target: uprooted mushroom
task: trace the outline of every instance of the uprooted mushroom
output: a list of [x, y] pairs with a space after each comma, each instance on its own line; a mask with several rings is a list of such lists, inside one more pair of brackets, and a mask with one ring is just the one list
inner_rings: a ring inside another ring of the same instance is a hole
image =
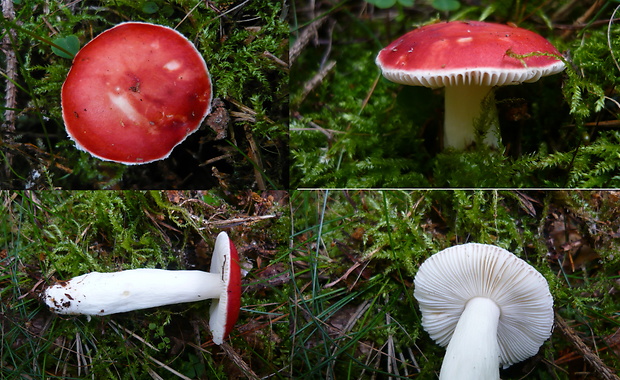
[[46, 288], [42, 295], [43, 300], [53, 312], [60, 314], [78, 314], [92, 316], [101, 316], [167, 305], [212, 299], [209, 324], [213, 337], [213, 342], [219, 345], [228, 336], [235, 324], [239, 314], [241, 298], [241, 275], [238, 255], [234, 245], [224, 231], [217, 236], [210, 272], [190, 270], [135, 269], [109, 273], [93, 272], [78, 276], [66, 281], [60, 281]]

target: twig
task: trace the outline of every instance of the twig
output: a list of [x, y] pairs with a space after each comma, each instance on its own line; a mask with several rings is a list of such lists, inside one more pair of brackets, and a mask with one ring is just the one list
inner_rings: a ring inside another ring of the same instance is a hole
[[336, 61], [328, 61], [320, 70], [320, 71], [313, 76], [310, 80], [305, 83], [301, 94], [295, 103], [300, 104], [303, 102], [310, 92], [314, 90], [317, 86], [321, 84], [325, 78], [332, 70], [336, 66]]
[[552, 22], [553, 23], [554, 23], [559, 19], [564, 19], [568, 17], [574, 9], [578, 5], [582, 4], [582, 0], [570, 0], [569, 2], [563, 5], [552, 14], [550, 18]]
[[253, 165], [255, 178], [256, 183], [259, 190], [264, 191], [267, 187], [264, 179], [262, 175], [263, 170], [264, 166], [260, 153], [258, 145], [255, 140], [249, 126], [245, 125], [244, 128], [246, 139], [249, 143], [250, 149], [248, 153], [248, 157], [257, 165]]
[[334, 29], [337, 24], [335, 20], [330, 20], [329, 26], [328, 27], [325, 46], [325, 50], [322, 55], [322, 57], [320, 61], [320, 67], [324, 67], [328, 61], [328, 60], [331, 55], [331, 53], [333, 45], [333, 33]]
[[112, 328], [120, 335], [118, 336], [124, 336], [117, 329], [121, 329], [131, 336], [138, 340], [150, 348], [155, 351], [159, 352], [161, 351], [154, 346], [149, 343], [144, 339], [132, 331], [112, 320], [110, 320], [109, 323]]
[[555, 314], [555, 324], [576, 348], [581, 354], [585, 361], [590, 364], [603, 380], [620, 380], [620, 378], [607, 366], [603, 362], [583, 341], [557, 312]]
[[607, 35], [607, 40], [610, 53], [611, 56], [614, 63], [620, 72], [620, 66], [614, 54], [611, 41], [611, 29], [616, 12], [620, 9], [620, 5], [615, 8], [615, 9], [610, 18], [608, 26]]
[[220, 160], [229, 158], [233, 155], [231, 153], [228, 153], [221, 155], [208, 160], [198, 165], [201, 166], [206, 166], [218, 161], [220, 161]]
[[186, 14], [183, 18], [174, 28], [174, 30], [177, 30], [182, 23], [191, 15], [198, 6], [202, 4], [201, 2], [197, 2], [197, 4], [188, 12]]
[[[5, 33], [2, 42], [2, 49], [5, 55], [6, 67], [6, 72], [4, 124], [1, 129], [8, 144], [12, 143], [15, 130], [15, 113], [17, 88], [15, 84], [17, 79], [17, 61], [15, 51], [12, 43], [15, 39], [15, 32], [9, 28]], [[15, 13], [12, 0], [2, 0], [2, 12], [6, 22], [12, 22], [15, 18]], [[6, 152], [5, 170], [7, 179], [9, 177], [12, 155], [8, 152]]]
[[281, 66], [286, 69], [287, 72], [289, 68], [289, 67], [288, 63], [287, 63], [274, 55], [272, 53], [268, 51], [264, 51], [263, 54], [263, 56], [268, 58], [272, 60], [277, 64]]
[[[586, 11], [583, 15], [576, 19], [573, 23], [573, 25], [581, 25], [585, 24], [587, 20], [591, 18], [606, 2], [602, 0], [596, 0]], [[572, 30], [568, 29], [561, 36], [561, 38], [567, 38], [572, 32]]]
[[164, 363], [145, 353], [145, 357], [152, 361], [159, 366], [167, 370], [171, 373], [182, 379], [187, 380], [192, 380], [192, 379], [182, 374], [170, 367]]
[[334, 134], [342, 133], [346, 133], [345, 131], [341, 131], [329, 129], [324, 128], [312, 121], [304, 121], [302, 116], [297, 111], [293, 112], [293, 117], [303, 122], [307, 122], [307, 124], [312, 128], [295, 128], [297, 127], [290, 128], [290, 131], [304, 131], [308, 130], [313, 131], [317, 131], [323, 133], [327, 138], [330, 143], [333, 139]]
[[358, 268], [361, 264], [359, 261], [354, 263], [354, 265], [349, 268], [342, 276], [332, 282], [329, 283], [324, 286], [324, 288], [329, 288], [334, 286], [341, 281], [347, 278], [350, 274], [352, 272]]
[[157, 380], [163, 380], [163, 378], [153, 370], [149, 367], [146, 368], [148, 369], [146, 369], [149, 375], [150, 375], [152, 379]]
[[223, 342], [220, 346], [229, 358], [242, 370], [243, 374], [247, 376], [248, 379], [254, 380], [258, 380], [260, 378], [252, 370], [250, 367], [243, 359], [227, 342]]
[[[233, 218], [224, 220], [218, 220], [208, 221], [198, 216], [193, 215], [189, 214], [190, 218], [194, 219], [204, 224], [209, 225], [218, 226], [222, 228], [232, 227], [236, 225], [247, 223], [251, 223], [267, 219], [276, 218], [278, 215], [273, 214], [258, 216], [250, 216], [237, 218]], [[209, 227], [201, 227], [200, 230], [206, 229]]]
[[[227, 356], [242, 372], [248, 379], [255, 380], [259, 380], [259, 378], [256, 374], [237, 352], [226, 342], [223, 342], [219, 347], [224, 351]], [[204, 352], [211, 353], [205, 349], [193, 343], [190, 342], [187, 344], [197, 349]]]
[[313, 22], [301, 32], [299, 36], [293, 44], [290, 49], [289, 56], [289, 63], [291, 66], [301, 53], [304, 48], [316, 34], [318, 29], [327, 19], [327, 17], [322, 17]]
[[[209, 22], [213, 21], [226, 15], [231, 12], [235, 11], [239, 8], [244, 6], [250, 1], [248, 0], [245, 1], [229, 9], [222, 13], [220, 13], [215, 17], [211, 20]], [[209, 6], [213, 9], [218, 9], [211, 6]], [[210, 0], [208, 3], [212, 3]]]
[[20, 300], [26, 297], [31, 294], [35, 294], [35, 290], [40, 284], [44, 282], [43, 278], [42, 280], [41, 278], [31, 289], [31, 290], [26, 293], [23, 294], [16, 299]]
[[[6, 76], [7, 74], [5, 92], [5, 110], [4, 114], [5, 122], [5, 132], [13, 133], [15, 130], [15, 118], [16, 98], [17, 88], [15, 85], [17, 78], [17, 61], [15, 51], [12, 42], [15, 38], [15, 34], [13, 30], [7, 30], [2, 42], [2, 48], [6, 58]], [[12, 22], [15, 18], [15, 13], [12, 0], [2, 0], [2, 7], [3, 17], [7, 20]]]
[[[257, 112], [249, 107], [231, 98], [227, 98], [228, 102], [229, 101], [242, 111], [240, 112], [236, 112], [234, 111], [230, 112], [230, 115], [238, 119], [238, 120], [247, 121], [254, 123], [257, 121], [256, 116]], [[271, 124], [275, 124], [275, 122], [267, 117], [263, 115], [260, 120], [266, 121]]]

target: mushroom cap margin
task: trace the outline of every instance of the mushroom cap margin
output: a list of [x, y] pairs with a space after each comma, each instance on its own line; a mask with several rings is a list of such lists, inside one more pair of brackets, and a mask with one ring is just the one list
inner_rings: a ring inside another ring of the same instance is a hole
[[148, 163], [167, 158], [174, 148], [199, 129], [202, 122], [210, 112], [213, 91], [210, 74], [203, 57], [190, 40], [174, 29], [161, 25], [134, 21], [121, 23], [101, 33], [82, 47], [75, 57], [61, 91], [61, 107], [66, 130], [78, 149], [88, 152], [99, 159], [131, 165]]
[[500, 364], [506, 367], [537, 354], [539, 348], [551, 334], [554, 319], [553, 314], [553, 300], [546, 280], [536, 269], [507, 250], [492, 245], [469, 243], [448, 248], [429, 257], [420, 267], [414, 281], [415, 286], [414, 295], [418, 302], [422, 313], [422, 325], [432, 339], [442, 346], [447, 346], [468, 300], [475, 297], [486, 297], [491, 299], [498, 305], [500, 312], [497, 336], [500, 352]]
[[[533, 32], [522, 28], [501, 24], [473, 21], [451, 21], [423, 26], [407, 33], [394, 41], [380, 51], [376, 58], [376, 63], [381, 69], [386, 79], [397, 83], [435, 88], [454, 85], [475, 85], [498, 86], [538, 81], [541, 77], [561, 72], [564, 68], [564, 63], [558, 58], [560, 54], [556, 48], [543, 37]], [[521, 59], [508, 53], [519, 55], [532, 55]], [[533, 53], [541, 53], [545, 55], [538, 55]]]
[[216, 241], [210, 269], [210, 273], [220, 273], [225, 286], [225, 290], [219, 298], [212, 301], [210, 308], [210, 319], [209, 324], [213, 337], [213, 342], [219, 345], [224, 341], [232, 330], [238, 318], [241, 302], [241, 275], [238, 254], [236, 249], [233, 243], [225, 232], [220, 232], [217, 237]]

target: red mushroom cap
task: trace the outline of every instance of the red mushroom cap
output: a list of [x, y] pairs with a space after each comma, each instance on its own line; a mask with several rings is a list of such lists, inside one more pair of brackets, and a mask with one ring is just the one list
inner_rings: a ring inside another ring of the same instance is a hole
[[217, 301], [213, 299], [210, 310], [210, 327], [213, 337], [214, 344], [221, 344], [228, 336], [232, 330], [238, 318], [241, 304], [241, 270], [239, 264], [239, 258], [236, 248], [225, 232], [221, 232], [217, 237], [212, 260], [210, 273], [221, 273], [222, 280], [226, 289]]
[[525, 55], [536, 52], [560, 55], [556, 48], [542, 36], [528, 30], [506, 25], [472, 21], [453, 21], [423, 26], [402, 36], [380, 51], [375, 62], [381, 67], [384, 77], [394, 82], [435, 88], [444, 86], [465, 84], [494, 86], [536, 81], [542, 76], [558, 73], [564, 69], [564, 64], [560, 59], [549, 56], [534, 55], [521, 60], [510, 53], [517, 55]]
[[227, 291], [228, 295], [228, 308], [224, 338], [228, 336], [232, 330], [239, 316], [241, 303], [241, 273], [239, 265], [239, 257], [235, 246], [229, 238], [230, 258], [230, 272]]
[[129, 22], [120, 24], [102, 33], [83, 47], [75, 56], [72, 67], [62, 88], [62, 112], [67, 131], [78, 147], [101, 159], [130, 164], [142, 164], [166, 158], [175, 146], [182, 142], [188, 135], [196, 131], [210, 110], [212, 95], [210, 76], [205, 61], [192, 43], [181, 34], [168, 27], [145, 23]]

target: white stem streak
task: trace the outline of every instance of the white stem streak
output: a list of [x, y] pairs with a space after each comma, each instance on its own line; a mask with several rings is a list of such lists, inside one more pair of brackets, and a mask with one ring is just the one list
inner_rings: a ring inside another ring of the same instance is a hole
[[[487, 96], [494, 96], [492, 86], [464, 85], [445, 86], [445, 111], [444, 134], [444, 148], [450, 147], [461, 150], [465, 148], [475, 140], [475, 121], [481, 117], [483, 110], [482, 106]], [[487, 145], [494, 147], [498, 147], [498, 139], [499, 135], [496, 117], [495, 110], [491, 110], [494, 114], [491, 122], [485, 136], [484, 141]], [[490, 104], [494, 105], [494, 100]]]
[[447, 349], [441, 369], [440, 380], [499, 380], [499, 348], [497, 338], [497, 330], [500, 314], [500, 308], [489, 298], [477, 297], [468, 301], [456, 327]]
[[222, 280], [222, 275], [200, 271], [174, 271], [155, 269], [136, 269], [119, 272], [107, 273], [93, 272], [76, 277], [66, 282], [62, 281], [49, 287], [44, 293], [44, 301], [55, 313], [66, 314], [105, 315], [173, 304], [198, 301], [219, 298], [225, 290], [225, 285]]

